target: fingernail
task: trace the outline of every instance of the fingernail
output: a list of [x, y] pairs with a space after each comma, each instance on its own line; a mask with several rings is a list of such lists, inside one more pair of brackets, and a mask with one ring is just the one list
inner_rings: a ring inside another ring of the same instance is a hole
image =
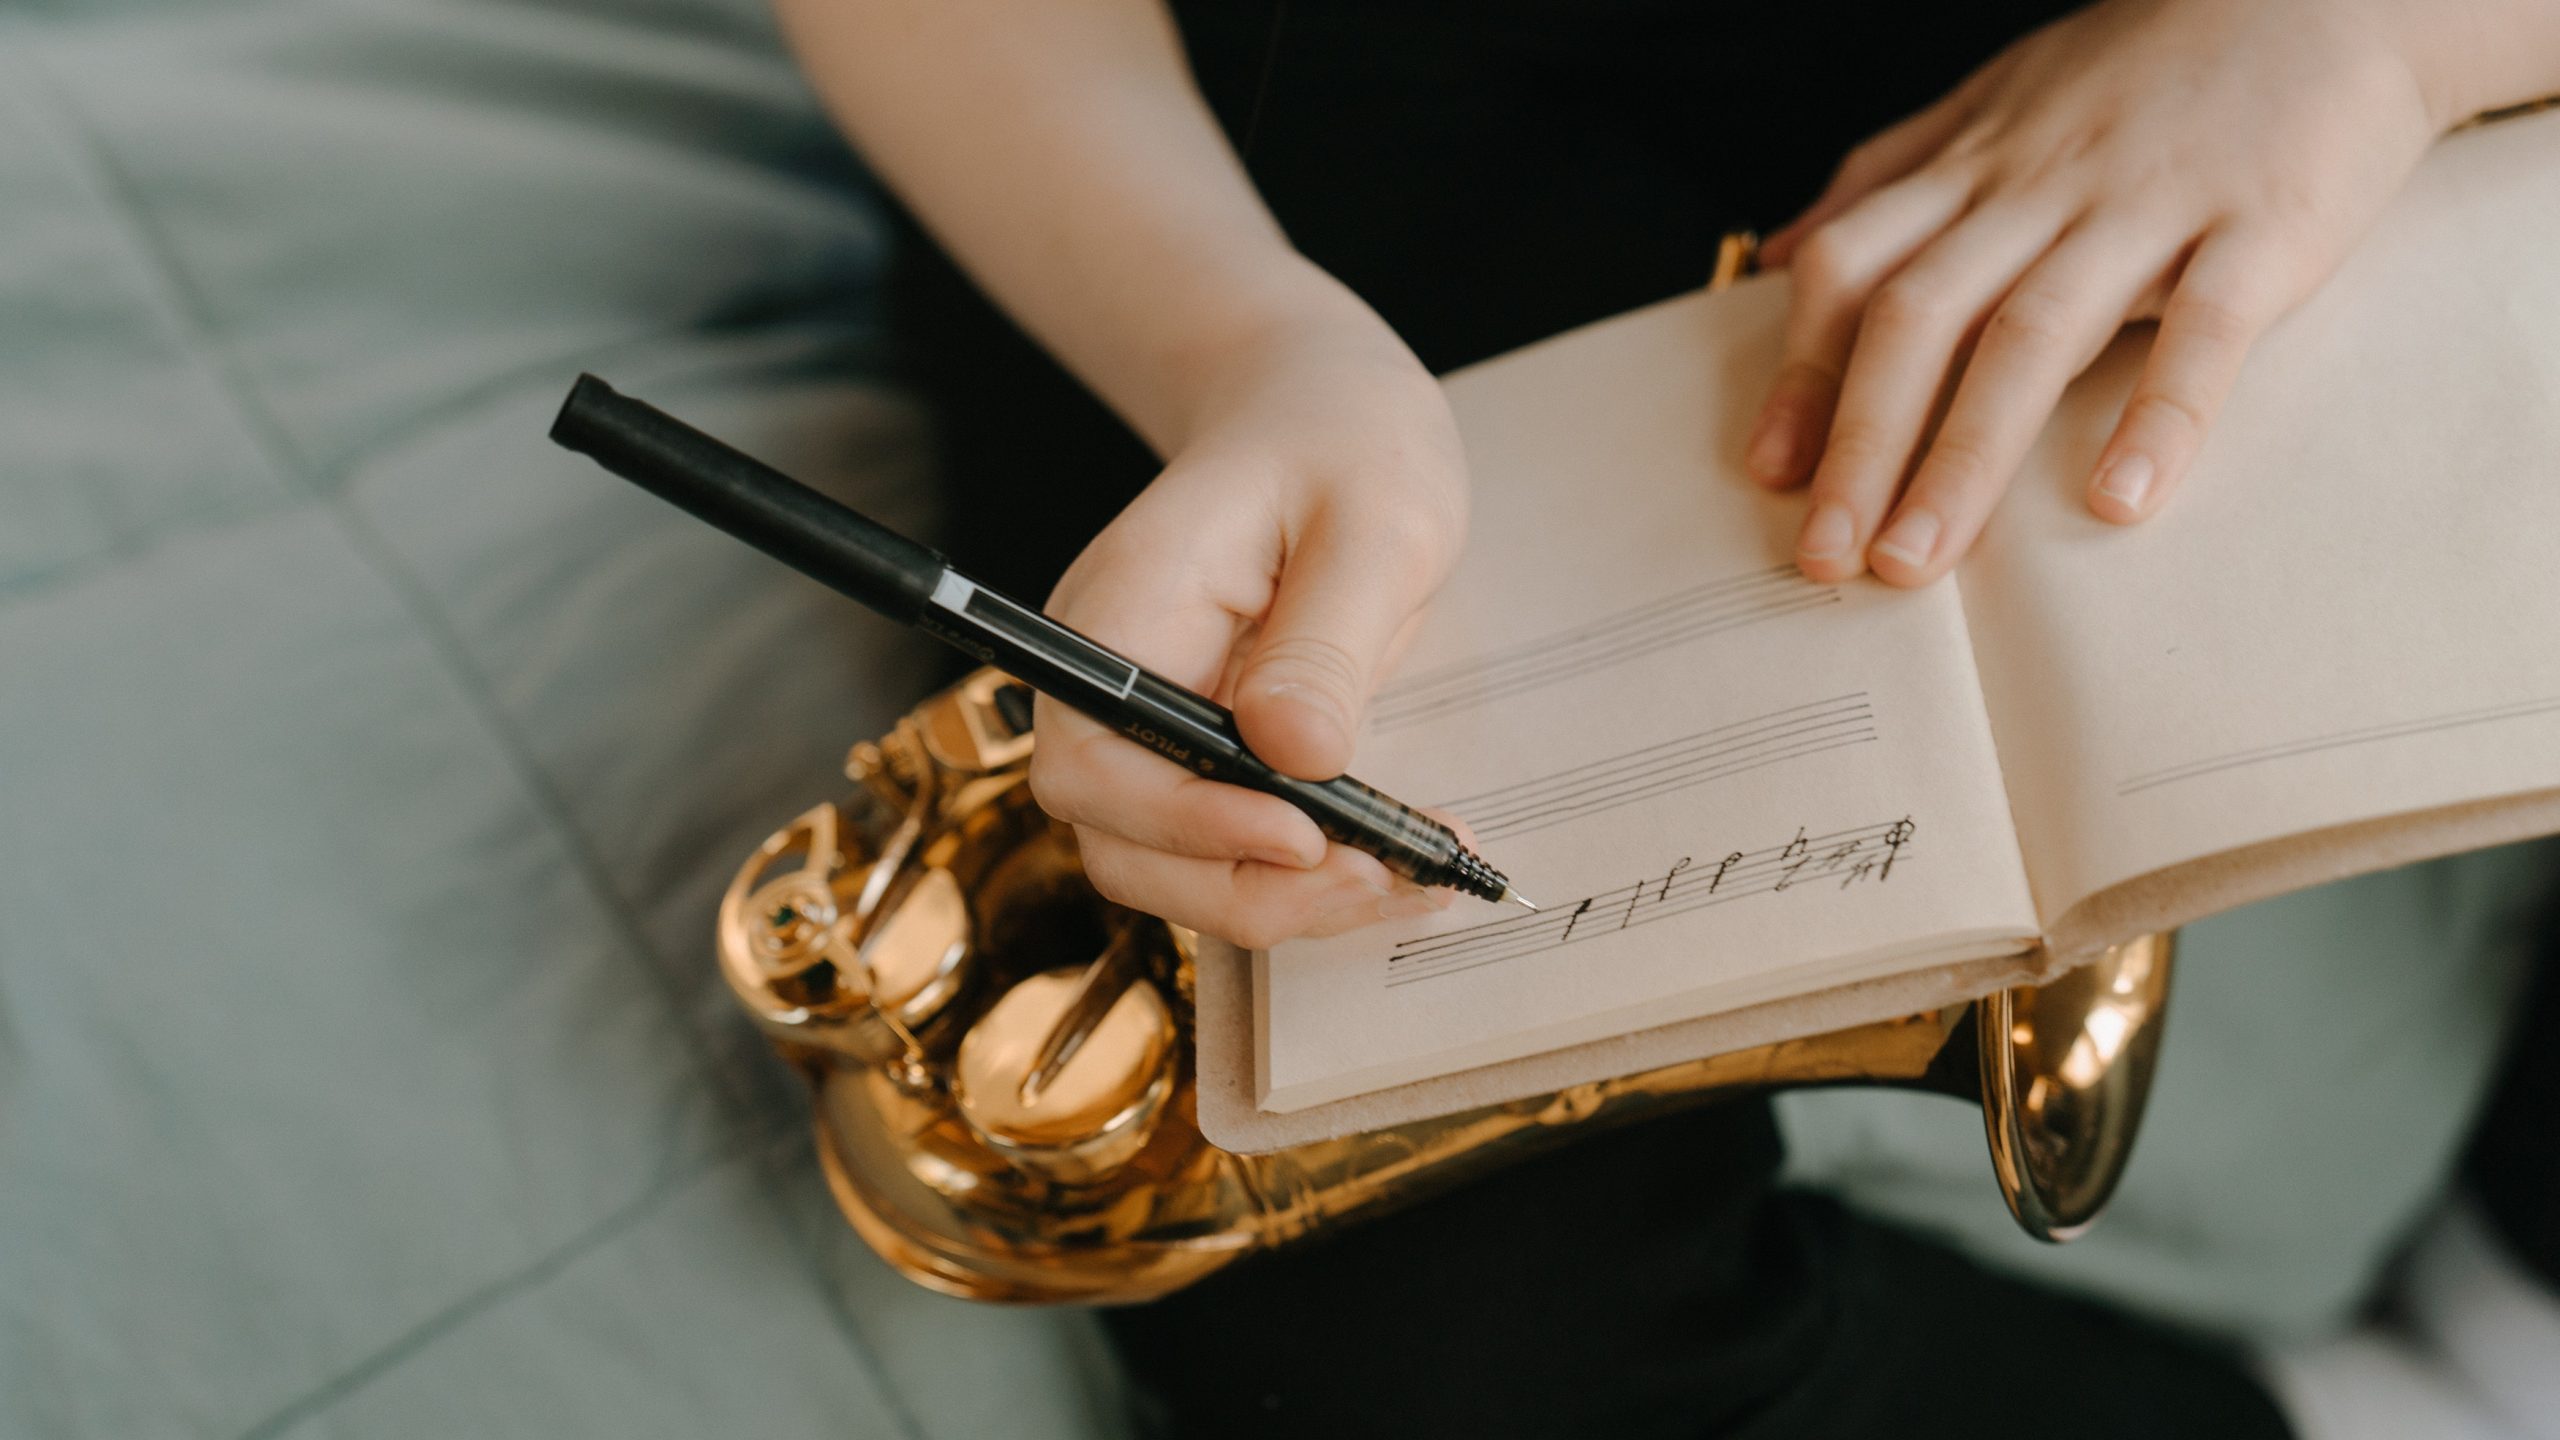
[[1746, 450], [1745, 466], [1756, 479], [1771, 482], [1787, 478], [1795, 459], [1795, 427], [1789, 414], [1773, 409], [1764, 413]]
[[1445, 908], [1432, 893], [1416, 887], [1407, 887], [1377, 901], [1377, 911], [1381, 918], [1389, 920], [1411, 918], [1435, 912]]
[[1847, 508], [1835, 502], [1826, 502], [1815, 507], [1801, 532], [1797, 548], [1799, 555], [1822, 560], [1846, 555], [1855, 544], [1855, 524]]
[[1351, 726], [1335, 700], [1329, 695], [1314, 688], [1295, 682], [1281, 682], [1270, 687], [1265, 693], [1269, 699], [1294, 704], [1311, 710], [1337, 729], [1346, 741], [1350, 736]]
[[1917, 568], [1927, 564], [1941, 529], [1940, 520], [1926, 509], [1904, 512], [1875, 542], [1875, 550], [1905, 565]]
[[2154, 479], [2154, 465], [2148, 456], [2135, 452], [2119, 458], [2102, 473], [2097, 487], [2100, 493], [2117, 502], [2129, 511], [2138, 511]]

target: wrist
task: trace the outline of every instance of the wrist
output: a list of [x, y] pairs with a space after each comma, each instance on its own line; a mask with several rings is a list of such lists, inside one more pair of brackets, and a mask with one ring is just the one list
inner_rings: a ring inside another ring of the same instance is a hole
[[2391, 40], [2406, 64], [2438, 132], [2451, 129], [2483, 113], [2560, 92], [2560, 8], [2538, 0], [2391, 0], [2381, 7]]
[[1156, 352], [1147, 438], [1168, 458], [1248, 405], [1270, 377], [1300, 362], [1350, 368], [1388, 386], [1408, 382], [1437, 394], [1436, 383], [1406, 345], [1367, 304], [1328, 273], [1291, 251], [1284, 260], [1261, 266], [1248, 275], [1228, 275], [1188, 307]]

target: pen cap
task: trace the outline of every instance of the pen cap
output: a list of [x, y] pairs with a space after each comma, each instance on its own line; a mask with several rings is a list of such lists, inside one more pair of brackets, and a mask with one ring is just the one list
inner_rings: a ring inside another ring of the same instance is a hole
[[591, 373], [577, 380], [549, 431], [554, 442], [592, 457], [604, 468], [896, 620], [912, 623], [923, 613], [946, 562], [940, 555], [647, 404], [621, 394]]

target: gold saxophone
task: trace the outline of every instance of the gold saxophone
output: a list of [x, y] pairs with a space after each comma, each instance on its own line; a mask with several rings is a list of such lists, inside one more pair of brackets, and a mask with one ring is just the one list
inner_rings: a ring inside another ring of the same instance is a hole
[[843, 1215], [885, 1260], [922, 1286], [967, 1298], [1012, 1302], [1136, 1302], [1172, 1292], [1258, 1250], [1429, 1195], [1589, 1130], [1751, 1088], [1859, 1082], [1938, 1091], [1981, 1103], [1996, 1181], [2020, 1225], [2041, 1239], [2066, 1239], [2095, 1217], [2125, 1164], [2148, 1090], [2171, 966], [2171, 935], [2146, 936], [2056, 980], [1909, 1017], [1707, 1058], [1432, 1120], [1249, 1156], [1217, 1149], [1195, 1125], [1191, 1061], [1194, 936], [1103, 900], [1083, 878], [1072, 835], [1031, 801], [1028, 692], [995, 671], [980, 671], [915, 709], [890, 735], [852, 750], [850, 800], [817, 805], [768, 839], [739, 870], [718, 912], [718, 961], [738, 1000], [813, 1084], [821, 1163]]
[[[1996, 1183], [2018, 1225], [2040, 1240], [2065, 1241], [2096, 1218], [2128, 1160], [2152, 1079], [2174, 954], [2174, 932], [2142, 936], [2055, 980], [1912, 1016], [1696, 1060], [1437, 1119], [1254, 1155], [1228, 1154], [1198, 1132], [1190, 1071], [1195, 937], [1102, 900], [1084, 879], [1071, 836], [1030, 801], [1028, 692], [983, 670], [918, 707], [888, 736], [853, 748], [851, 801], [817, 806], [768, 839], [736, 874], [718, 913], [718, 960], [737, 999], [813, 1084], [821, 1162], [845, 1218], [883, 1258], [920, 1285], [970, 1299], [1021, 1302], [1140, 1302], [1186, 1286], [1253, 1252], [1441, 1191], [1584, 1132], [1750, 1089], [1856, 1083], [1936, 1091], [1980, 1104]], [[1726, 237], [1709, 288], [1730, 284], [1757, 261], [1753, 236]], [[2476, 116], [2457, 130], [2560, 106], [2558, 94]]]
[[[717, 916], [718, 961], [737, 999], [814, 1086], [819, 1156], [840, 1210], [873, 1250], [919, 1285], [966, 1298], [1020, 1303], [1144, 1301], [1182, 1288], [1253, 1252], [1430, 1195], [1585, 1132], [1753, 1088], [1859, 1083], [1937, 1091], [1981, 1104], [1996, 1184], [2020, 1226], [2041, 1240], [2067, 1240], [2094, 1219], [2123, 1171], [2148, 1094], [2172, 965], [2173, 934], [2143, 936], [2056, 980], [1917, 1015], [1701, 1059], [1437, 1119], [1247, 1156], [1218, 1149], [1196, 1127], [1190, 1070], [1195, 936], [1102, 899], [1084, 878], [1071, 834], [1031, 802], [1029, 692], [985, 669], [920, 705], [887, 736], [851, 751], [852, 799], [815, 807], [769, 838], [735, 875]], [[1728, 284], [1754, 264], [1752, 236], [1726, 239], [1710, 287]]]

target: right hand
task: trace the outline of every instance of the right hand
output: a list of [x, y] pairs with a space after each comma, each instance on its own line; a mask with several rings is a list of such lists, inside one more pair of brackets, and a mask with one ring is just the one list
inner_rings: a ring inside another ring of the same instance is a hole
[[[1301, 318], [1256, 338], [1215, 366], [1163, 473], [1087, 547], [1062, 580], [1046, 608], [1053, 617], [1233, 710], [1245, 742], [1278, 771], [1316, 781], [1345, 772], [1368, 698], [1420, 608], [1452, 566], [1464, 537], [1467, 489], [1458, 435], [1436, 381], [1372, 313], [1353, 305], [1354, 314]], [[1197, 777], [1072, 710], [1042, 699], [1030, 783], [1043, 808], [1075, 828], [1087, 874], [1104, 897], [1250, 948], [1445, 907], [1453, 894], [1413, 887], [1365, 853], [1326, 841], [1311, 818], [1278, 797]]]

